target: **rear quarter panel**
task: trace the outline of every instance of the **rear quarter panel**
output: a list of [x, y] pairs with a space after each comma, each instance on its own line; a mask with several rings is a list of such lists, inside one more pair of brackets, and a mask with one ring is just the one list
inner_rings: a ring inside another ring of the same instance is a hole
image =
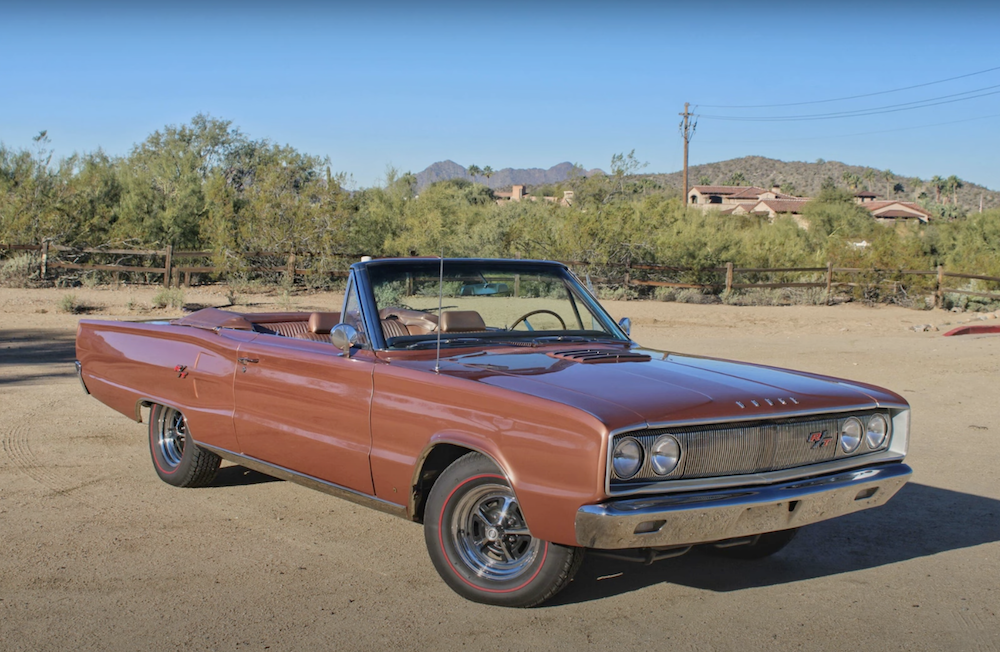
[[[140, 401], [148, 401], [174, 407], [182, 411], [187, 418], [190, 431], [195, 440], [230, 450], [239, 451], [232, 418], [234, 405], [233, 380], [236, 369], [236, 350], [240, 341], [255, 338], [255, 333], [232, 331], [212, 331], [174, 325], [83, 320], [79, 324], [76, 346], [84, 381], [91, 394], [101, 402], [137, 421], [141, 421]], [[179, 364], [186, 368], [182, 371], [174, 371]]]

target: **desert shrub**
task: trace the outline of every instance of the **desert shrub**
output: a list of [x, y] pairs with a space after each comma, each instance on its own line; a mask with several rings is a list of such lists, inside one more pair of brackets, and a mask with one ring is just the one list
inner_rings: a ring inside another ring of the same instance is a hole
[[0, 287], [23, 288], [30, 287], [39, 274], [38, 260], [36, 256], [29, 254], [20, 254], [4, 260], [0, 268]]
[[172, 288], [170, 289], [164, 289], [160, 291], [153, 297], [152, 302], [153, 306], [157, 308], [164, 308], [168, 306], [180, 309], [184, 303], [184, 294], [182, 288]]
[[634, 288], [617, 285], [600, 285], [595, 288], [598, 299], [605, 301], [621, 301], [633, 299], [637, 298], [637, 293]]
[[402, 307], [405, 305], [403, 300], [406, 294], [406, 286], [405, 282], [401, 280], [397, 280], [380, 284], [374, 287], [374, 295], [376, 304], [380, 309], [385, 307], [392, 306]]
[[722, 300], [717, 296], [713, 294], [707, 294], [700, 290], [691, 288], [679, 289], [675, 299], [678, 303], [701, 304], [719, 303]]
[[666, 287], [654, 287], [652, 294], [652, 298], [658, 301], [669, 302], [676, 301], [678, 292], [676, 288]]
[[67, 294], [62, 297], [59, 303], [59, 310], [66, 313], [74, 314], [80, 311], [81, 305], [74, 294]]

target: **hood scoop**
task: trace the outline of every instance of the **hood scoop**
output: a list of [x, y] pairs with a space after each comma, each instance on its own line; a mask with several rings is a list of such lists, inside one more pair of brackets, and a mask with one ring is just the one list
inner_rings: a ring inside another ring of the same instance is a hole
[[558, 352], [547, 353], [550, 357], [591, 364], [604, 363], [643, 362], [651, 360], [650, 355], [628, 351], [620, 351], [604, 349], [580, 349]]

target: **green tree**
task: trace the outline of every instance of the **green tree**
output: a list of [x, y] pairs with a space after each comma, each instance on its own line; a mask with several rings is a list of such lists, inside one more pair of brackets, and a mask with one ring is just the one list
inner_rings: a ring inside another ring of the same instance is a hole
[[492, 167], [488, 165], [483, 167], [481, 173], [487, 180], [487, 185], [489, 185], [489, 181], [490, 177], [494, 174]]
[[841, 176], [847, 187], [853, 190], [857, 190], [861, 182], [861, 177], [854, 173], [846, 169]]
[[892, 184], [895, 179], [895, 175], [890, 169], [886, 169], [882, 174], [883, 179], [886, 183], [886, 198], [891, 200], [892, 196], [891, 189], [892, 191]]
[[866, 168], [861, 175], [865, 183], [866, 189], [869, 191], [873, 191], [874, 181], [876, 177], [876, 171], [870, 168]]
[[745, 186], [749, 184], [743, 172], [741, 171], [736, 171], [727, 179], [724, 185], [733, 186]]
[[944, 182], [945, 187], [952, 193], [952, 204], [957, 205], [957, 191], [964, 186], [963, 182], [955, 175], [950, 175]]
[[929, 182], [931, 186], [935, 192], [935, 203], [941, 203], [941, 193], [945, 185], [945, 180], [941, 177], [937, 175], [934, 175]]
[[481, 174], [482, 174], [482, 169], [478, 165], [472, 164], [467, 169], [467, 173], [471, 176], [473, 181], [475, 181], [475, 178]]

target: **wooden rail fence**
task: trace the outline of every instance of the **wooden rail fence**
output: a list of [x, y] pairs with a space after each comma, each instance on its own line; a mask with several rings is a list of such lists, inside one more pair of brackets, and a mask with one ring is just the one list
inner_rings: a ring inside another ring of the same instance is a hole
[[[567, 265], [580, 269], [596, 268], [620, 273], [619, 278], [603, 278], [602, 282], [631, 287], [661, 287], [707, 291], [752, 289], [801, 288], [824, 288], [828, 301], [835, 289], [863, 285], [856, 279], [861, 275], [887, 276], [898, 279], [910, 276], [935, 276], [934, 289], [935, 306], [941, 307], [945, 294], [955, 294], [1000, 300], [1000, 292], [984, 292], [948, 287], [947, 279], [976, 280], [1000, 284], [1000, 277], [946, 271], [942, 265], [935, 270], [893, 270], [834, 267], [830, 262], [824, 267], [782, 268], [737, 268], [731, 262], [722, 267], [696, 268], [643, 263], [609, 263], [599, 264], [586, 261], [562, 261]], [[211, 258], [214, 252], [175, 250], [170, 245], [161, 250], [127, 249], [71, 248], [46, 242], [35, 245], [0, 245], [0, 251], [21, 251], [40, 252], [40, 275], [45, 280], [53, 269], [93, 270], [161, 275], [164, 287], [179, 286], [190, 285], [192, 274], [216, 274], [222, 270], [214, 265], [178, 265], [177, 260]], [[314, 254], [308, 253], [251, 252], [243, 255], [250, 257], [284, 259], [283, 266], [251, 266], [246, 271], [281, 273], [291, 278], [313, 274], [318, 271], [298, 264]], [[66, 262], [59, 258], [59, 254], [129, 256], [162, 260], [162, 266], [149, 266]], [[737, 275], [744, 276], [749, 274], [814, 275], [823, 274], [822, 280], [751, 283], [737, 281]], [[713, 274], [722, 280], [714, 282], [676, 282], [634, 277], [666, 274]], [[337, 258], [347, 265], [361, 257], [345, 255]], [[330, 271], [322, 273], [345, 278], [347, 271]], [[835, 280], [835, 275], [854, 277], [853, 281]]]

